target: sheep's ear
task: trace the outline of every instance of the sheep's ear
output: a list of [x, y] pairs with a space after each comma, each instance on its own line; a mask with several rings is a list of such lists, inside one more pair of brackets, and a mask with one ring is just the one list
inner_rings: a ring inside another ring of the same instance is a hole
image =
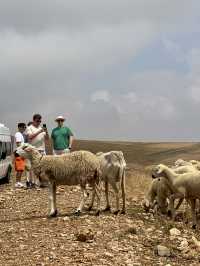
[[157, 173], [160, 174], [162, 173], [162, 167], [159, 165], [156, 170], [157, 170]]

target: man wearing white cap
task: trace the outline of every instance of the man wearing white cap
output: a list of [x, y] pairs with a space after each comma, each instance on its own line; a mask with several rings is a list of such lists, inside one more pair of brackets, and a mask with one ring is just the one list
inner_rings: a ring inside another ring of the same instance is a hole
[[55, 120], [58, 124], [58, 126], [52, 130], [51, 136], [53, 144], [54, 154], [59, 155], [69, 152], [71, 151], [72, 145], [74, 139], [72, 131], [67, 127], [63, 125], [65, 120], [66, 119], [62, 116], [58, 116]]

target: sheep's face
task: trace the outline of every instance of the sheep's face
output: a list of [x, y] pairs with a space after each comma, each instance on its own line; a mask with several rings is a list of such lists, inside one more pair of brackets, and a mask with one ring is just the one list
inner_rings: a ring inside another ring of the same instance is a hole
[[163, 176], [164, 167], [165, 166], [161, 164], [156, 166], [152, 169], [152, 178], [157, 178]]

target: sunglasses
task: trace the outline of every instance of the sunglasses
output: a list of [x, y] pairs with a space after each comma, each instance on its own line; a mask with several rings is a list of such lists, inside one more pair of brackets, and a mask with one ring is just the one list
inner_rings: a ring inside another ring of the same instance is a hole
[[64, 122], [64, 120], [55, 120], [58, 122]]
[[41, 120], [35, 120], [35, 122], [40, 123], [41, 123]]

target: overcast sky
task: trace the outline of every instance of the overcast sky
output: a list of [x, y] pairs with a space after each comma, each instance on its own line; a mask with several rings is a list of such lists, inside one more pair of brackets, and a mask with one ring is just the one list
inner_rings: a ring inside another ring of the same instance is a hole
[[16, 0], [0, 0], [0, 120], [14, 130], [17, 122], [30, 121], [34, 113], [41, 113], [50, 131], [55, 125], [54, 119], [58, 114], [66, 117], [66, 124], [70, 126], [76, 137], [86, 139], [141, 140], [149, 141], [168, 140], [200, 140], [200, 18], [199, 14], [200, 6], [200, 0], [94, 0]]

